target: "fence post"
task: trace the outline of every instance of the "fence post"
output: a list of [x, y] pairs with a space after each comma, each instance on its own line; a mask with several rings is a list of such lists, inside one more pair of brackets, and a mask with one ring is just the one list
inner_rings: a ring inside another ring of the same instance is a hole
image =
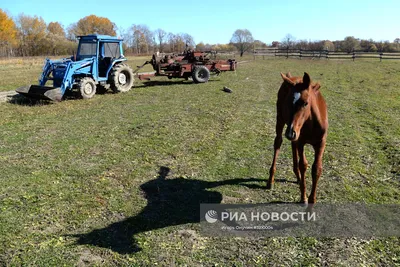
[[287, 60], [289, 56], [289, 45], [287, 48]]
[[355, 53], [353, 49], [353, 57], [352, 55], [353, 61], [355, 61]]
[[301, 61], [302, 57], [302, 49], [300, 47], [299, 52], [300, 55], [299, 56]]
[[382, 58], [383, 54], [381, 51], [380, 56], [380, 62], [382, 62]]

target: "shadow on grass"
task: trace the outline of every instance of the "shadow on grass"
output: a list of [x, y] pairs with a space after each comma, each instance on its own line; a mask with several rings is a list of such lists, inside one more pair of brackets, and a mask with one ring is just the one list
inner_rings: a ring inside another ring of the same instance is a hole
[[[245, 186], [251, 189], [266, 189], [265, 184], [264, 186], [257, 184], [249, 184]], [[298, 184], [297, 181], [293, 181], [285, 179], [275, 179], [275, 183], [287, 183]], [[265, 180], [263, 181], [267, 182], [267, 180]]]
[[[16, 94], [11, 97], [6, 101], [9, 103], [24, 106], [39, 106], [46, 105], [55, 104], [58, 102], [51, 100], [30, 98], [19, 94]], [[62, 101], [69, 101], [82, 100], [82, 99], [81, 95], [77, 92], [71, 92], [67, 91], [63, 96]], [[110, 90], [108, 90], [104, 92], [97, 92], [95, 96], [93, 97], [95, 97], [99, 95], [109, 95], [116, 94]]]
[[[172, 80], [158, 80], [142, 81], [142, 85], [136, 85], [132, 88], [142, 88], [154, 86], [164, 86], [183, 85], [187, 85], [196, 84], [192, 81], [183, 79], [177, 80], [170, 79]], [[214, 82], [213, 80], [209, 80], [208, 83], [213, 82]]]
[[137, 215], [119, 222], [114, 223], [104, 228], [93, 230], [91, 233], [75, 235], [78, 239], [76, 244], [88, 244], [100, 247], [108, 248], [121, 254], [129, 254], [142, 250], [134, 240], [134, 235], [139, 233], [171, 226], [190, 223], [198, 223], [200, 220], [199, 216], [200, 210], [200, 203], [222, 203], [222, 193], [208, 190], [225, 185], [241, 185], [245, 186], [250, 182], [265, 182], [265, 180], [252, 178], [244, 179], [239, 178], [222, 181], [211, 182], [192, 179], [179, 178], [167, 179], [170, 169], [167, 167], [161, 167], [157, 178], [144, 183], [141, 187], [148, 202], [146, 207]]
[[53, 102], [49, 100], [45, 100], [31, 99], [18, 94], [17, 94], [15, 95], [14, 95], [7, 100], [8, 103], [24, 106], [41, 106], [53, 104], [55, 102]]

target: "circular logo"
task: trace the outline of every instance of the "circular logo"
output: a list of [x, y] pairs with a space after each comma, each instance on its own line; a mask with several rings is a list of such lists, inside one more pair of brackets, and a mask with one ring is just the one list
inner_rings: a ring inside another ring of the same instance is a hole
[[217, 217], [217, 212], [214, 210], [210, 210], [205, 214], [205, 218], [208, 223], [214, 223], [217, 221], [218, 215]]

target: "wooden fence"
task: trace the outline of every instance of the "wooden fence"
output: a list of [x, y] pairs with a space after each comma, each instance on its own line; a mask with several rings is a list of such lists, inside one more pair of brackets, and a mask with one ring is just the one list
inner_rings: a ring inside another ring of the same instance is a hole
[[334, 52], [326, 50], [313, 50], [291, 49], [285, 49], [269, 48], [264, 49], [254, 49], [253, 53], [254, 61], [258, 57], [266, 58], [264, 57], [285, 57], [287, 58], [292, 57], [302, 59], [302, 58], [321, 59], [352, 59], [353, 61], [356, 59], [379, 59], [380, 61], [388, 59], [395, 59], [400, 60], [400, 52], [365, 52], [361, 51], [345, 52]]

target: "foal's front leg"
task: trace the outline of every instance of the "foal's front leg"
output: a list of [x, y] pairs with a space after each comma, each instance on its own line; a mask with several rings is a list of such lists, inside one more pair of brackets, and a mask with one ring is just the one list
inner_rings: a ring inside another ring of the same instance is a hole
[[308, 165], [308, 163], [304, 153], [304, 144], [298, 144], [297, 146], [298, 150], [298, 154], [300, 158], [299, 164], [300, 178], [300, 189], [301, 195], [300, 202], [303, 203], [307, 203], [306, 192], [306, 183], [305, 176]]
[[297, 142], [291, 142], [292, 149], [293, 165], [293, 171], [297, 179], [297, 183], [300, 184], [300, 179], [299, 162], [299, 157], [297, 145]]
[[325, 139], [319, 144], [314, 146], [315, 153], [315, 157], [314, 162], [312, 168], [312, 187], [310, 195], [308, 199], [309, 204], [310, 203], [315, 203], [316, 201], [316, 190], [319, 179], [322, 172], [322, 159], [326, 143]]
[[279, 153], [281, 145], [283, 141], [282, 135], [283, 129], [285, 124], [281, 122], [283, 121], [278, 114], [277, 118], [276, 131], [276, 136], [274, 142], [274, 152], [273, 161], [270, 168], [270, 174], [269, 179], [267, 183], [267, 189], [272, 189], [274, 184], [274, 176], [276, 169], [276, 163]]

